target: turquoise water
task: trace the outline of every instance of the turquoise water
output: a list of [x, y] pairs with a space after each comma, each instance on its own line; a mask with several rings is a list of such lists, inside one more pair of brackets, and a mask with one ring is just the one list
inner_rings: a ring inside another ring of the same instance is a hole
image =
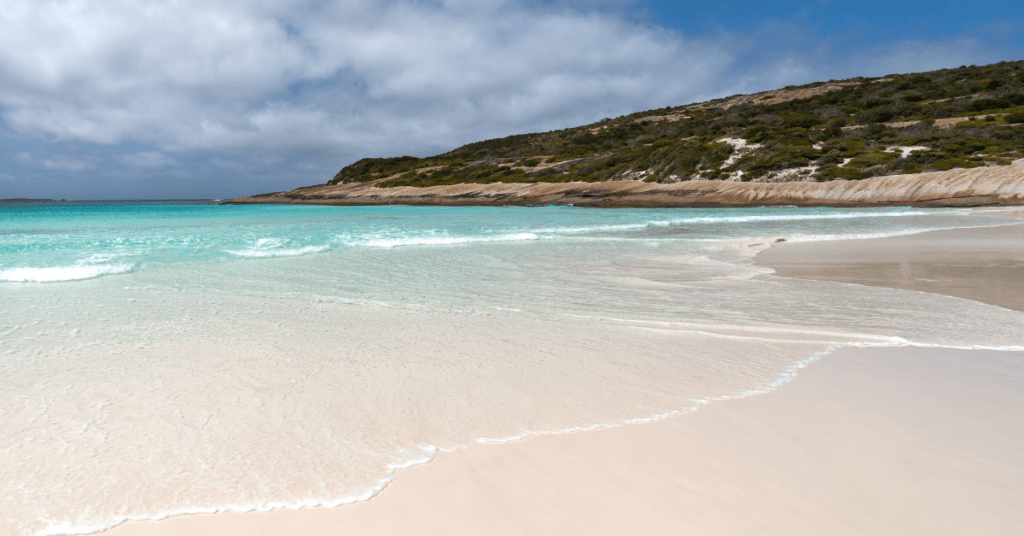
[[[65, 281], [140, 270], [158, 269], [199, 263], [305, 255], [329, 251], [410, 246], [438, 246], [487, 242], [510, 242], [580, 238], [686, 240], [739, 238], [764, 235], [835, 236], [883, 234], [947, 226], [950, 213], [917, 209], [849, 210], [777, 208], [759, 209], [610, 210], [598, 211], [569, 207], [524, 208], [324, 207], [290, 206], [228, 206], [143, 203], [135, 204], [61, 204], [12, 206], [0, 208], [0, 281]], [[983, 225], [989, 222], [976, 218], [956, 225]]]
[[934, 344], [948, 347], [1024, 348], [1024, 314], [965, 300], [909, 291], [780, 278], [752, 263], [753, 256], [777, 240], [855, 239], [947, 228], [1005, 224], [1008, 220], [966, 209], [643, 209], [246, 206], [63, 203], [0, 206], [0, 500], [0, 534], [37, 535], [95, 532], [127, 520], [191, 513], [339, 505], [370, 498], [394, 476], [395, 469], [430, 460], [437, 451], [535, 434], [617, 425], [688, 411], [715, 400], [771, 390], [801, 365], [842, 345]]

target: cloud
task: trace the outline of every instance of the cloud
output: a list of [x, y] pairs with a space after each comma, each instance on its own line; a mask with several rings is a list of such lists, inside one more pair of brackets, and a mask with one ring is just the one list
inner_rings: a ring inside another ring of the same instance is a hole
[[[32, 147], [7, 157], [32, 168], [60, 171], [87, 171], [114, 166], [126, 173], [146, 171], [147, 181], [186, 170], [220, 170], [223, 188], [268, 175], [305, 184], [326, 181], [336, 169], [360, 157], [434, 154], [473, 141], [518, 133], [564, 128], [635, 111], [825, 79], [926, 69], [1010, 59], [970, 38], [884, 44], [860, 49], [811, 32], [799, 24], [772, 21], [744, 34], [726, 32], [690, 37], [622, 15], [636, 3], [629, 0], [474, 0], [351, 0], [328, 2], [309, 0], [181, 0], [171, 3], [130, 2], [123, 0], [13, 0], [0, 9], [0, 115], [7, 131]], [[125, 142], [155, 149], [105, 158], [52, 148], [84, 144], [119, 145]]]
[[730, 63], [727, 54], [712, 45], [685, 42], [661, 30], [628, 24], [609, 14], [586, 13], [558, 6], [543, 8], [514, 1], [442, 2], [213, 2], [185, 0], [167, 5], [75, 0], [37, 2], [17, 21], [0, 19], [0, 103], [5, 121], [13, 131], [49, 140], [111, 144], [133, 141], [172, 151], [262, 146], [273, 149], [322, 144], [362, 151], [394, 139], [410, 139], [410, 145], [439, 144], [459, 133], [466, 139], [483, 133], [557, 126], [654, 102], [665, 103], [700, 92], [701, 83]]
[[142, 169], [157, 169], [181, 165], [177, 160], [162, 153], [157, 151], [146, 151], [129, 154], [118, 155], [114, 157], [118, 162], [127, 167]]
[[220, 169], [227, 170], [233, 170], [237, 171], [245, 169], [245, 167], [243, 164], [233, 161], [221, 158], [214, 158], [210, 160], [210, 164]]
[[21, 151], [14, 154], [13, 159], [24, 166], [53, 171], [69, 171], [78, 172], [96, 169], [103, 161], [102, 157], [86, 154], [76, 154], [72, 152], [66, 152], [37, 150], [35, 151]]

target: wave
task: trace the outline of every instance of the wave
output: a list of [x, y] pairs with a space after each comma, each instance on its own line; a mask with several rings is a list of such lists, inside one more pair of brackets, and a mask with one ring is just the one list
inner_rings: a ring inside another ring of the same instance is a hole
[[285, 257], [298, 256], [326, 251], [330, 249], [330, 245], [322, 245], [297, 246], [291, 239], [283, 238], [260, 238], [255, 241], [252, 246], [246, 249], [238, 250], [224, 250], [225, 252], [236, 256], [252, 258]]
[[279, 249], [261, 248], [257, 247], [245, 250], [226, 250], [227, 253], [241, 257], [258, 258], [299, 256], [313, 253], [317, 253], [329, 250], [330, 246], [305, 246], [305, 247], [285, 249]]
[[781, 222], [790, 221], [824, 220], [843, 219], [899, 217], [933, 215], [935, 212], [923, 211], [906, 211], [902, 212], [860, 212], [823, 214], [762, 215], [734, 216], [716, 216], [687, 218], [672, 220], [672, 224], [693, 223], [737, 223], [777, 221]]
[[[554, 237], [548, 235], [573, 234], [607, 231], [626, 231], [686, 224], [737, 223], [868, 218], [931, 215], [929, 211], [906, 211], [899, 212], [816, 214], [721, 216], [691, 217], [653, 220], [644, 222], [600, 225], [585, 225], [578, 227], [551, 227], [518, 231], [512, 230], [503, 234], [455, 235], [442, 233], [414, 236], [390, 236], [379, 234], [354, 235], [350, 234], [338, 235], [336, 239], [338, 243], [351, 247], [388, 248], [411, 246], [429, 246], [495, 242], [528, 241]], [[226, 251], [232, 255], [257, 258], [304, 255], [330, 250], [330, 246], [309, 246], [297, 248], [281, 248], [288, 240], [274, 239], [260, 239], [250, 249]]]
[[818, 214], [723, 216], [691, 217], [630, 223], [599, 225], [586, 225], [578, 227], [549, 227], [497, 235], [460, 236], [442, 235], [399, 237], [383, 237], [376, 235], [357, 237], [350, 235], [339, 235], [338, 239], [347, 246], [387, 248], [406, 246], [431, 245], [446, 245], [483, 242], [537, 240], [551, 234], [570, 234], [607, 231], [625, 231], [685, 224], [724, 223], [744, 223], [753, 222], [846, 219], [873, 217], [916, 216], [933, 214], [926, 211], [906, 211], [902, 212]]
[[340, 241], [348, 246], [386, 248], [406, 246], [431, 245], [449, 245], [469, 243], [536, 240], [540, 238], [536, 233], [525, 232], [523, 233], [512, 233], [499, 235], [467, 236], [452, 236], [448, 235], [430, 236], [397, 237], [393, 238], [370, 237], [354, 239], [349, 236], [339, 236]]
[[794, 243], [801, 242], [810, 242], [871, 239], [888, 238], [918, 234], [929, 232], [956, 229], [955, 227], [943, 227], [941, 228], [930, 228], [903, 230], [898, 231], [870, 233], [848, 234], [810, 235], [798, 235], [786, 238], [786, 241]]
[[829, 214], [754, 215], [738, 216], [699, 216], [661, 220], [653, 220], [645, 222], [573, 227], [559, 227], [536, 229], [534, 233], [574, 233], [629, 230], [687, 224], [730, 223], [782, 222], [791, 221], [822, 220], [893, 217], [915, 216], [930, 215], [934, 213], [925, 211], [905, 211], [903, 212], [856, 212]]
[[29, 268], [25, 267], [0, 270], [0, 281], [13, 282], [52, 282], [88, 279], [105, 275], [125, 273], [132, 270], [132, 265], [120, 264], [116, 265], [84, 265], [61, 267]]
[[564, 227], [537, 229], [533, 232], [540, 233], [574, 233], [603, 231], [631, 230], [647, 228], [653, 226], [667, 226], [672, 225], [675, 221], [651, 221], [642, 223], [601, 225], [578, 227]]

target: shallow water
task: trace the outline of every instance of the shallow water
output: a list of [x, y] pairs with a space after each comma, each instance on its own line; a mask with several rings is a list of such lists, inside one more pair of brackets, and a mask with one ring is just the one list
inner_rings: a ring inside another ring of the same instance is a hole
[[921, 344], [1024, 347], [1024, 314], [968, 301], [916, 292], [779, 278], [751, 263], [752, 255], [778, 238], [810, 240], [890, 235], [942, 228], [1003, 224], [1005, 220], [961, 210], [887, 209], [649, 209], [352, 207], [54, 204], [0, 208], [0, 498], [0, 534], [59, 534], [96, 531], [127, 519], [157, 518], [180, 513], [340, 504], [373, 496], [398, 467], [429, 460], [437, 450], [548, 432], [621, 424], [691, 409], [711, 400], [770, 389], [799, 365], [843, 344]]

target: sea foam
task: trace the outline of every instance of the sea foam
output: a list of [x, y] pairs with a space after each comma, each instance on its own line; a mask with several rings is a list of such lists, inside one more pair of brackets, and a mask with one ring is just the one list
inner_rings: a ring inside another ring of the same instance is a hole
[[537, 234], [524, 232], [493, 235], [461, 236], [455, 236], [439, 234], [435, 235], [421, 236], [377, 237], [378, 236], [353, 237], [349, 235], [343, 235], [338, 237], [342, 243], [349, 246], [381, 248], [390, 248], [406, 246], [418, 246], [449, 245], [494, 242], [508, 242], [538, 240], [540, 238]]
[[55, 267], [32, 268], [28, 267], [14, 268], [0, 270], [0, 281], [17, 282], [47, 282], [70, 281], [88, 279], [110, 274], [117, 274], [130, 272], [134, 266], [123, 264], [114, 265], [82, 265]]
[[276, 249], [264, 248], [255, 248], [243, 250], [226, 250], [230, 254], [241, 257], [257, 258], [280, 257], [287, 257], [298, 256], [322, 252], [329, 250], [330, 246], [307, 246], [296, 248], [280, 248]]

